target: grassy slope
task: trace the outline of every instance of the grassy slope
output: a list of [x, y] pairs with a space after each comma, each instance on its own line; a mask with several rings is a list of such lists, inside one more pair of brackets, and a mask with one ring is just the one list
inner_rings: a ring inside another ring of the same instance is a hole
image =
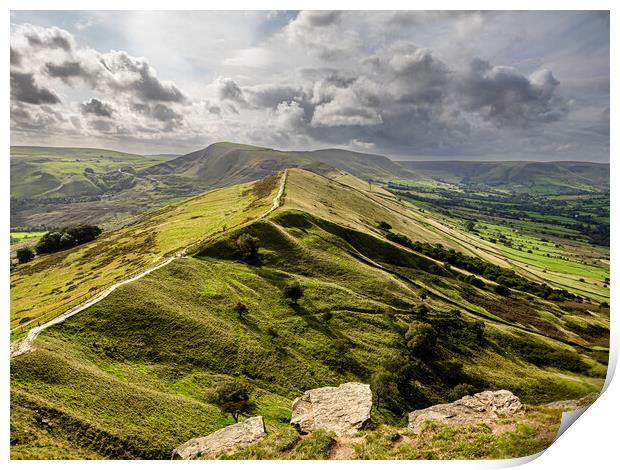
[[72, 249], [38, 257], [28, 264], [17, 266], [11, 273], [11, 326], [48, 319], [61, 313], [107, 286], [142, 270], [165, 257], [176, 253], [188, 245], [205, 237], [255, 218], [268, 210], [278, 190], [279, 176], [274, 176], [269, 181], [269, 187], [262, 186], [262, 192], [253, 191], [255, 182], [216, 190], [146, 214], [143, 219], [123, 229], [105, 233], [95, 241]]
[[101, 194], [101, 190], [84, 176], [84, 169], [90, 168], [97, 172], [114, 171], [121, 167], [131, 166], [137, 170], [162, 162], [168, 158], [157, 156], [145, 156], [102, 149], [50, 147], [35, 147], [13, 146], [11, 150], [11, 198], [60, 197]]
[[585, 162], [527, 162], [517, 161], [495, 162], [437, 161], [429, 162], [403, 161], [399, 165], [429, 177], [452, 183], [459, 183], [479, 184], [521, 192], [538, 192], [546, 194], [556, 193], [560, 194], [580, 190], [597, 192], [603, 190], [609, 190], [609, 165]]
[[[194, 436], [206, 434], [232, 421], [204, 400], [206, 389], [221, 377], [239, 377], [254, 386], [253, 396], [272, 433], [286, 432], [291, 400], [305, 389], [357, 380], [367, 381], [385, 359], [398, 354], [404, 328], [417, 315], [410, 313], [426, 291], [432, 320], [438, 322], [456, 305], [460, 306], [463, 321], [487, 318], [485, 347], [459, 348], [451, 353], [463, 363], [466, 374], [484, 388], [509, 388], [528, 402], [536, 403], [584, 395], [601, 387], [605, 368], [584, 352], [549, 337], [591, 345], [597, 342], [571, 323], [563, 323], [560, 306], [515, 295], [510, 306], [517, 318], [504, 319], [500, 306], [506, 301], [485, 290], [474, 289], [488, 310], [478, 307], [464, 296], [463, 286], [446, 272], [440, 277], [426, 271], [434, 263], [387, 242], [372, 227], [375, 217], [397, 223], [401, 218], [379, 204], [383, 197], [362, 204], [362, 193], [303, 171], [291, 170], [285, 193], [285, 206], [264, 220], [206, 243], [196, 258], [180, 259], [136, 282], [120, 288], [97, 305], [44, 332], [37, 341], [37, 351], [12, 359], [12, 457], [81, 457], [91, 453], [105, 457], [168, 458], [173, 447]], [[588, 367], [587, 374], [536, 366], [506, 351], [505, 338], [514, 335], [577, 354]], [[240, 231], [249, 231], [261, 239], [260, 263], [250, 264], [237, 261], [233, 242]], [[280, 298], [280, 287], [294, 278], [302, 283], [306, 293], [297, 308]], [[583, 326], [595, 320], [608, 327], [608, 312], [575, 311], [571, 315]], [[320, 456], [327, 438], [319, 436], [297, 451], [296, 457]], [[420, 385], [431, 399], [444, 402], [449, 391], [444, 383]], [[250, 307], [246, 318], [239, 318], [232, 310], [238, 300]], [[504, 445], [501, 455], [517, 455], [529, 447], [522, 443], [514, 448]], [[533, 306], [545, 312], [535, 322], [526, 306]], [[53, 432], [36, 422], [35, 413], [52, 424]], [[331, 192], [334, 207], [327, 207], [320, 199]], [[341, 218], [350, 229], [329, 221]], [[351, 205], [348, 214], [338, 212], [346, 205]], [[446, 329], [441, 336], [459, 334]], [[334, 315], [330, 320], [322, 316], [326, 311]], [[162, 217], [173, 225], [172, 217]]]

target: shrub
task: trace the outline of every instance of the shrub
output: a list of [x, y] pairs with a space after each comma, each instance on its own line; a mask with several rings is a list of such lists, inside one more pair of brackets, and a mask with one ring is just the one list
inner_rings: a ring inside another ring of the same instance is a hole
[[297, 282], [293, 282], [284, 287], [282, 294], [283, 297], [292, 300], [293, 304], [297, 304], [297, 302], [303, 295], [303, 289], [301, 285]]
[[380, 221], [378, 224], [378, 228], [385, 231], [388, 231], [392, 229], [392, 226], [388, 223], [384, 221]]
[[505, 286], [500, 284], [500, 285], [495, 286], [494, 291], [498, 294], [506, 297], [510, 296], [510, 290], [509, 288]]
[[407, 347], [412, 354], [424, 357], [430, 356], [433, 352], [437, 339], [437, 335], [434, 329], [431, 325], [417, 321], [413, 321], [410, 325], [405, 335]]
[[424, 304], [423, 303], [419, 305], [414, 309], [414, 313], [422, 317], [426, 317], [427, 316], [429, 312], [429, 308]]
[[238, 250], [240, 254], [243, 259], [253, 259], [257, 256], [259, 247], [259, 239], [247, 233], [244, 233], [237, 238], [236, 243]]
[[324, 312], [321, 316], [322, 320], [326, 322], [327, 322], [333, 318], [333, 314], [330, 312]]
[[92, 241], [98, 237], [102, 232], [101, 228], [93, 225], [81, 224], [51, 231], [45, 234], [39, 241], [36, 246], [36, 252], [39, 254], [50, 253], [66, 249]]
[[370, 383], [371, 389], [375, 397], [376, 407], [378, 410], [382, 404], [389, 406], [391, 404], [393, 405], [399, 402], [400, 394], [396, 382], [396, 378], [394, 374], [385, 370], [381, 370], [372, 375]]
[[248, 311], [248, 307], [244, 304], [241, 302], [237, 302], [237, 303], [234, 308], [234, 310], [237, 314], [239, 318], [242, 318]]
[[22, 247], [24, 248], [19, 248], [16, 252], [16, 256], [19, 262], [22, 263], [26, 263], [32, 260], [35, 256], [35, 254], [33, 250], [29, 247]]
[[76, 241], [74, 237], [68, 233], [64, 233], [60, 238], [59, 243], [61, 249], [67, 249], [72, 247], [76, 245]]
[[216, 383], [214, 387], [207, 391], [206, 398], [207, 401], [216, 405], [225, 413], [229, 413], [237, 423], [240, 415], [249, 413], [253, 411], [255, 407], [249, 400], [249, 389], [241, 382], [229, 380]]

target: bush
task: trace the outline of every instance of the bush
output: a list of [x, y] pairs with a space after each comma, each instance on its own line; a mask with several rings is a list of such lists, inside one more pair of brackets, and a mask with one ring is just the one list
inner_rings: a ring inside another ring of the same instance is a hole
[[237, 423], [240, 415], [251, 413], [255, 408], [249, 399], [249, 390], [242, 382], [232, 381], [223, 381], [215, 384], [213, 388], [207, 391], [206, 398], [207, 401], [218, 406], [224, 413], [229, 413]]
[[324, 312], [321, 316], [322, 320], [326, 322], [327, 322], [333, 318], [333, 314], [330, 312]]
[[60, 238], [59, 243], [61, 249], [67, 249], [72, 247], [76, 245], [76, 241], [74, 237], [68, 233], [64, 233]]
[[45, 234], [39, 241], [36, 246], [36, 252], [39, 254], [50, 253], [66, 249], [92, 241], [98, 237], [103, 232], [98, 226], [81, 224], [51, 231]]
[[378, 228], [385, 231], [388, 231], [392, 229], [392, 226], [388, 223], [384, 221], [380, 221], [378, 224]]
[[248, 311], [248, 307], [244, 304], [241, 302], [237, 302], [236, 306], [235, 304], [234, 310], [237, 314], [239, 318], [241, 318], [245, 316], [245, 315]]
[[370, 386], [375, 398], [376, 408], [379, 409], [382, 404], [389, 407], [393, 407], [399, 409], [398, 405], [397, 405], [400, 399], [400, 395], [396, 381], [396, 377], [393, 373], [383, 370], [377, 372], [371, 377]]
[[509, 297], [510, 295], [510, 290], [509, 288], [505, 286], [500, 284], [500, 285], [495, 286], [494, 291], [498, 294], [502, 296]]
[[431, 325], [417, 321], [413, 321], [410, 325], [405, 335], [407, 347], [412, 354], [424, 357], [430, 356], [434, 351], [437, 339], [437, 335], [434, 329]]
[[303, 289], [301, 285], [297, 282], [293, 282], [284, 287], [282, 294], [283, 297], [292, 300], [293, 304], [297, 304], [297, 302], [303, 295]]
[[244, 233], [237, 238], [236, 242], [237, 248], [243, 260], [244, 259], [255, 259], [258, 253], [259, 245], [259, 239], [247, 233]]
[[22, 247], [24, 248], [19, 248], [16, 252], [16, 256], [19, 262], [22, 263], [26, 263], [32, 260], [35, 256], [35, 254], [33, 250], [29, 247]]
[[429, 311], [429, 308], [425, 305], [427, 304], [420, 304], [414, 309], [414, 313], [424, 318], [428, 315]]

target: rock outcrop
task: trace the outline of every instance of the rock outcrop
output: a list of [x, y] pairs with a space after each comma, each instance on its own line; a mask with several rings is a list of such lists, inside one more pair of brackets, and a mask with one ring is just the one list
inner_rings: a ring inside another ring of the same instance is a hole
[[511, 416], [522, 412], [523, 406], [518, 397], [506, 390], [486, 391], [470, 396], [466, 396], [452, 403], [435, 405], [428, 408], [411, 412], [408, 419], [408, 427], [415, 432], [419, 431], [423, 423], [428, 420], [438, 421], [450, 425], [460, 425], [484, 423], [492, 424], [499, 418], [503, 416]]
[[172, 452], [172, 459], [191, 459], [201, 456], [207, 456], [229, 451], [245, 447], [263, 438], [266, 434], [265, 428], [262, 415], [248, 419], [242, 422], [228, 426], [204, 437], [196, 438], [191, 439], [178, 447]]
[[337, 436], [351, 435], [363, 428], [370, 422], [370, 415], [372, 404], [372, 393], [369, 385], [351, 382], [343, 384], [338, 387], [325, 387], [306, 391], [302, 396], [295, 399], [292, 405], [292, 415], [291, 424], [297, 428], [301, 433], [308, 433], [317, 430], [326, 430], [335, 432]]

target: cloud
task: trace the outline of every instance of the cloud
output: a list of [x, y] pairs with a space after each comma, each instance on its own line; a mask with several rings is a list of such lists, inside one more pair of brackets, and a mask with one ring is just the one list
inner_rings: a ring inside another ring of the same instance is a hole
[[[560, 154], [564, 158], [608, 158], [610, 120], [599, 116], [609, 105], [609, 25], [588, 12], [419, 12], [309, 11], [277, 14], [220, 12], [133, 12], [129, 14], [94, 12], [73, 17], [70, 25], [95, 23], [75, 37], [65, 30], [22, 23], [11, 24], [11, 59], [12, 77], [11, 109], [18, 113], [12, 123], [12, 134], [28, 133], [28, 117], [35, 126], [49, 125], [40, 132], [60, 139], [71, 133], [94, 139], [144, 147], [168, 145], [169, 151], [191, 150], [191, 145], [217, 140], [239, 140], [272, 147], [341, 146], [395, 155], [498, 157], [509, 156]], [[61, 119], [41, 109], [45, 106], [61, 113]], [[154, 40], [163, 35], [170, 38], [164, 45]], [[20, 12], [15, 18], [38, 18]], [[211, 34], [195, 39], [207, 29]], [[109, 50], [111, 43], [120, 50]]]
[[72, 78], [78, 77], [82, 77], [87, 76], [87, 72], [83, 69], [81, 63], [77, 61], [67, 61], [60, 64], [46, 63], [45, 70], [48, 76], [61, 79], [65, 82]]
[[32, 73], [23, 73], [15, 71], [11, 71], [10, 76], [11, 92], [11, 96], [14, 100], [26, 103], [35, 104], [53, 104], [60, 103], [60, 100], [56, 94], [50, 90], [35, 83], [34, 76]]
[[21, 32], [30, 46], [34, 48], [47, 49], [61, 49], [68, 52], [72, 50], [74, 46], [74, 41], [72, 35], [66, 31], [56, 27], [48, 28], [42, 28], [27, 24], [21, 26]]
[[539, 70], [527, 77], [512, 67], [500, 66], [491, 66], [487, 61], [477, 60], [471, 63], [468, 69], [463, 75], [458, 77], [457, 90], [457, 98], [466, 109], [479, 112], [487, 119], [503, 126], [526, 126], [537, 123], [560, 120], [568, 111], [568, 101], [556, 95], [556, 89], [560, 82], [553, 75], [549, 70]]
[[13, 48], [11, 46], [10, 51], [10, 65], [13, 66], [17, 66], [21, 65], [22, 57], [20, 53]]
[[229, 101], [237, 104], [243, 107], [247, 106], [247, 102], [243, 94], [243, 92], [237, 83], [231, 79], [227, 78], [218, 78], [215, 83], [216, 88], [217, 90], [218, 98], [223, 101]]
[[99, 56], [100, 63], [105, 70], [102, 75], [110, 87], [120, 91], [134, 93], [139, 99], [157, 101], [182, 103], [186, 100], [185, 96], [173, 83], [159, 80], [154, 69], [145, 59], [132, 57], [123, 51], [113, 51]]
[[114, 113], [114, 109], [113, 106], [96, 98], [92, 98], [88, 101], [84, 102], [80, 104], [80, 109], [83, 114], [90, 114], [101, 117], [106, 117], [111, 118]]

